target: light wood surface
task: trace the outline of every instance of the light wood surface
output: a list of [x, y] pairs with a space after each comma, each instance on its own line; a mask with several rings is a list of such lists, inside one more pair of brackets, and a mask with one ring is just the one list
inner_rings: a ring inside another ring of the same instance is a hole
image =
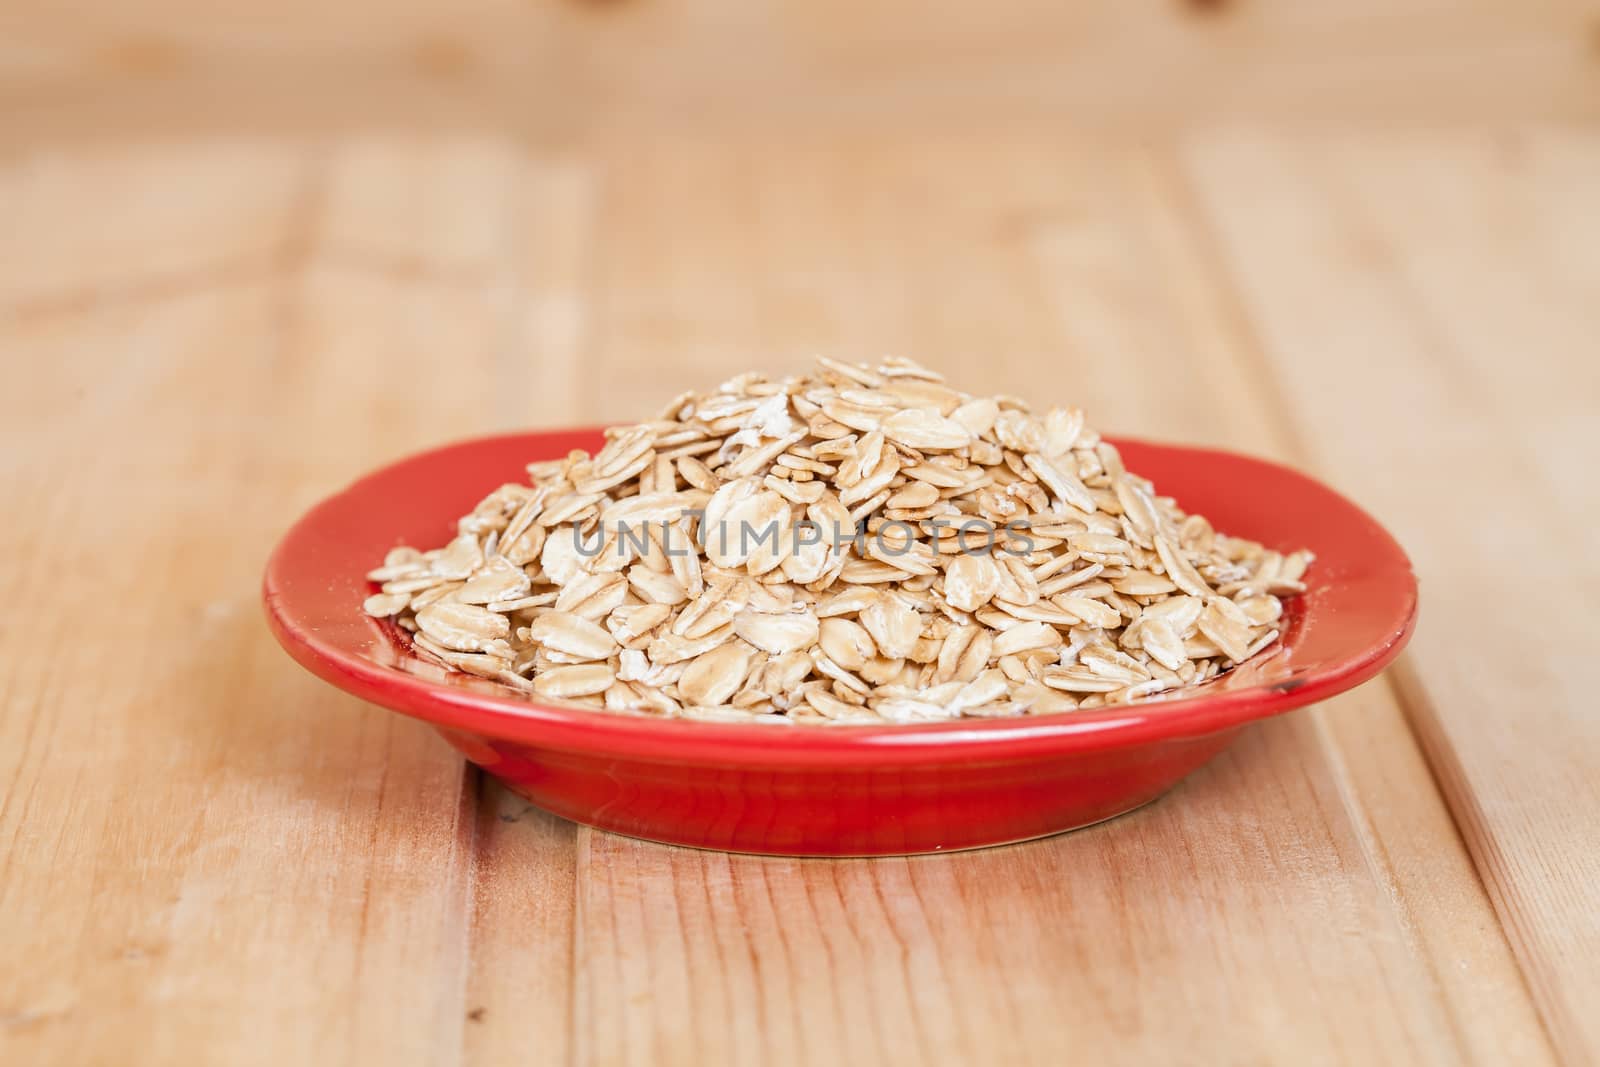
[[[1139, 141], [1020, 122], [1003, 129], [590, 138], [559, 148], [488, 134], [128, 137], [17, 148], [0, 165], [0, 469], [6, 503], [0, 662], [0, 1057], [8, 1063], [1011, 1063], [1582, 1064], [1600, 1058], [1599, 723], [1581, 686], [1593, 644], [1596, 338], [1600, 331], [1600, 132], [1547, 124], [1394, 133], [1215, 124]], [[839, 862], [737, 857], [657, 846], [574, 827], [508, 796], [419, 725], [345, 697], [296, 668], [271, 642], [256, 607], [258, 572], [275, 537], [309, 504], [385, 458], [455, 437], [535, 424], [630, 419], [679, 390], [753, 366], [792, 368], [812, 354], [914, 353], [970, 387], [1082, 404], [1115, 431], [1257, 451], [1311, 468], [1381, 516], [1413, 553], [1423, 580], [1424, 621], [1400, 667], [1353, 694], [1262, 725], [1159, 803], [1099, 827], [1021, 846], [940, 857]]]
[[1231, 118], [1495, 121], [1600, 117], [1600, 11], [1593, 0], [1084, 0], [916, 0], [769, 2], [742, 0], [290, 0], [9, 0], [0, 7], [0, 142], [42, 133], [91, 137], [129, 126], [229, 132], [245, 122], [299, 132], [354, 123], [464, 125], [551, 133], [672, 128], [807, 129], [936, 127], [950, 121], [1064, 120], [1109, 130]]

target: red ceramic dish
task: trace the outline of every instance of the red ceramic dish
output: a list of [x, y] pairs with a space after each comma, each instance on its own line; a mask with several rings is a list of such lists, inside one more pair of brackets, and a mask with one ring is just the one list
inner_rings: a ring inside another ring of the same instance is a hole
[[1042, 836], [1100, 821], [1150, 802], [1223, 748], [1245, 724], [1332, 696], [1373, 677], [1399, 653], [1414, 627], [1418, 592], [1409, 562], [1393, 538], [1356, 506], [1321, 484], [1282, 466], [1229, 453], [1118, 440], [1128, 466], [1223, 530], [1283, 549], [1310, 547], [1317, 555], [1306, 595], [1291, 600], [1283, 643], [1186, 698], [1108, 709], [1019, 718], [889, 726], [787, 727], [669, 720], [533, 702], [486, 681], [446, 671], [409, 654], [395, 627], [364, 617], [365, 574], [394, 544], [440, 545], [454, 532], [454, 521], [500, 483], [525, 479], [525, 463], [600, 446], [599, 429], [502, 435], [431, 450], [377, 471], [320, 504], [290, 529], [268, 562], [263, 591], [267, 617], [278, 640], [300, 664], [343, 690], [432, 724], [464, 755], [549, 812], [608, 830], [678, 844], [735, 851], [800, 855], [898, 854], [969, 848]]

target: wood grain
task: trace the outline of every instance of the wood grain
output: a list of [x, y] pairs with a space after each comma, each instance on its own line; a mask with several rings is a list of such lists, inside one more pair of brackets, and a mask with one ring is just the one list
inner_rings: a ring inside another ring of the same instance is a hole
[[[31, 630], [8, 612], [6, 648], [58, 651], [6, 658], [3, 899], [8, 960], [0, 993], [9, 1062], [388, 1060], [425, 1063], [460, 1055], [466, 1021], [470, 903], [478, 892], [475, 776], [424, 727], [359, 704], [284, 666], [259, 619], [255, 590], [266, 551], [287, 518], [388, 453], [502, 424], [488, 393], [450, 397], [450, 381], [492, 379], [510, 334], [494, 285], [430, 285], [344, 264], [323, 242], [359, 239], [359, 219], [328, 223], [332, 194], [359, 172], [359, 154], [277, 152], [275, 172], [296, 177], [270, 198], [286, 207], [274, 217], [261, 212], [253, 183], [225, 215], [246, 244], [281, 250], [267, 281], [198, 275], [181, 290], [99, 301], [88, 288], [30, 276], [26, 245], [3, 288], [37, 287], [3, 335], [8, 367], [26, 378], [8, 402], [7, 497], [29, 520], [16, 530], [13, 551], [30, 550], [35, 565], [4, 572], [11, 593], [55, 605]], [[193, 162], [185, 152], [165, 171], [148, 156], [116, 160], [59, 219], [63, 240], [89, 242], [97, 211], [130, 167], [149, 170], [153, 184], [180, 183]], [[472, 204], [498, 215], [504, 203], [477, 194], [494, 172], [445, 188], [419, 181], [414, 202], [421, 215]], [[138, 219], [110, 222], [112, 240], [182, 225], [184, 197], [146, 199]], [[570, 900], [571, 834], [551, 838], [550, 884]], [[234, 230], [223, 226], [212, 245], [186, 249], [196, 262], [228, 263]], [[397, 169], [428, 175], [440, 152], [393, 157]], [[526, 892], [545, 894], [534, 868], [522, 872]], [[548, 938], [565, 950], [569, 927], [560, 923]], [[232, 159], [222, 146], [202, 174]], [[504, 270], [514, 257], [495, 257], [484, 269]], [[82, 291], [81, 307], [54, 297]]]
[[[8, 603], [49, 607], [0, 615], [0, 1053], [9, 1062], [827, 1063], [896, 1062], [1583, 1063], [1600, 1050], [1582, 1007], [1593, 998], [1593, 722], [1561, 666], [1581, 656], [1594, 626], [1556, 592], [1595, 585], [1584, 563], [1594, 370], [1584, 359], [1600, 273], [1586, 193], [1600, 172], [1600, 140], [1572, 129], [1529, 127], [1512, 137], [1198, 130], [1181, 143], [1079, 136], [1027, 125], [985, 133], [807, 134], [729, 138], [674, 133], [554, 150], [484, 134], [200, 139], [27, 152], [0, 166], [0, 354], [14, 387], [0, 392], [0, 471], [16, 520], [2, 529]], [[1423, 571], [1427, 619], [1401, 672], [1315, 709], [1263, 724], [1165, 800], [1091, 830], [1009, 848], [911, 860], [800, 861], [684, 851], [580, 829], [530, 808], [469, 769], [425, 728], [346, 699], [297, 670], [272, 644], [254, 608], [259, 565], [279, 529], [311, 501], [388, 456], [451, 437], [527, 424], [627, 419], [678, 390], [753, 366], [795, 367], [817, 350], [854, 358], [913, 353], [975, 387], [1085, 404], [1117, 431], [1247, 449], [1314, 466], [1395, 525]], [[1481, 602], [1525, 603], [1531, 574], [1550, 622], [1537, 630], [1482, 623]]]
[[[1589, 1008], [1600, 995], [1596, 833], [1593, 815], [1600, 803], [1600, 728], [1569, 668], [1592, 646], [1594, 627], [1585, 592], [1597, 587], [1589, 523], [1600, 507], [1593, 481], [1573, 468], [1577, 456], [1594, 454], [1595, 364], [1586, 354], [1596, 327], [1594, 247], [1555, 219], [1583, 184], [1600, 176], [1594, 139], [1552, 132], [1529, 137], [1286, 143], [1238, 135], [1195, 145], [1189, 162], [1217, 223], [1218, 241], [1311, 453], [1392, 521], [1417, 558], [1430, 608], [1400, 681], [1412, 721], [1509, 933], [1557, 1045], [1572, 1063], [1600, 1055], [1600, 1028]], [[1539, 608], [1519, 623], [1506, 623], [1485, 607], [1531, 599]]]

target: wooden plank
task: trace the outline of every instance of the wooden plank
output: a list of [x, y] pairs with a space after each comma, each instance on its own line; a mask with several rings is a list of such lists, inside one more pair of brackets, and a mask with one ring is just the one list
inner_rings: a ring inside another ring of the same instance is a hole
[[[199, 275], [181, 292], [126, 293], [69, 307], [34, 306], [0, 324], [12, 385], [5, 402], [7, 500], [31, 521], [5, 526], [6, 554], [30, 563], [3, 571], [7, 593], [51, 608], [28, 622], [7, 613], [0, 772], [0, 917], [8, 959], [29, 961], [0, 972], [0, 1039], [7, 1062], [450, 1062], [464, 1049], [470, 927], [493, 883], [474, 879], [474, 856], [539, 858], [518, 871], [523, 893], [570, 901], [571, 832], [509, 849], [490, 831], [480, 843], [475, 774], [426, 727], [342, 696], [294, 667], [273, 644], [259, 618], [256, 591], [263, 558], [288, 517], [372, 464], [427, 441], [507, 426], [529, 414], [528, 395], [501, 397], [495, 368], [522, 325], [506, 303], [508, 277], [470, 286], [406, 277], [322, 255], [323, 232], [358, 242], [369, 231], [331, 211], [328, 190], [368, 181], [337, 152], [318, 161], [288, 149], [273, 165], [301, 174], [291, 212], [272, 218], [248, 195], [214, 212], [247, 245], [282, 248], [276, 275], [262, 282]], [[421, 213], [443, 220], [463, 208], [504, 218], [509, 203], [492, 160], [473, 177], [413, 186]], [[128, 160], [86, 156], [55, 210], [67, 230], [116, 199]], [[191, 154], [176, 153], [167, 172], [141, 155], [153, 184], [176, 191], [135, 203], [125, 233], [162, 233], [164, 213], [181, 226]], [[570, 927], [557, 907], [545, 931], [520, 931], [549, 950], [545, 991], [561, 1000]], [[391, 155], [379, 180], [438, 172], [438, 144]], [[439, 225], [451, 235], [494, 230], [471, 217]], [[498, 253], [493, 263], [522, 270], [531, 259]]]
[[234, 137], [95, 151], [29, 153], [0, 168], [0, 283], [0, 308], [59, 312], [89, 308], [96, 301], [172, 294], [219, 278], [261, 280], [278, 253], [305, 159], [267, 140]]
[[477, 860], [470, 932], [471, 962], [461, 1009], [466, 1022], [461, 1059], [470, 1064], [582, 1062], [572, 1059], [573, 939], [577, 827], [535, 808], [489, 779], [484, 779], [478, 811]]
[[[1302, 713], [1317, 719], [1344, 795], [1376, 876], [1387, 886], [1408, 937], [1417, 940], [1472, 1062], [1550, 1062], [1554, 1054], [1506, 938], [1492, 912], [1488, 894], [1472, 863], [1407, 720], [1393, 670], [1385, 680]], [[1152, 244], [1192, 347], [1185, 355], [1208, 369], [1219, 395], [1241, 398], [1225, 407], [1230, 422], [1242, 431], [1221, 442], [1304, 464], [1309, 459], [1292, 411], [1283, 403], [1256, 336], [1218, 257], [1210, 225], [1174, 161], [1163, 151], [1135, 166], [1150, 211]], [[1240, 423], [1240, 413], [1255, 412], [1254, 422]]]
[[[1570, 664], [1584, 662], [1596, 636], [1592, 614], [1580, 591], [1597, 588], [1590, 527], [1600, 507], [1592, 478], [1580, 470], [1598, 444], [1593, 415], [1596, 263], [1588, 203], [1600, 174], [1600, 143], [1592, 134], [1552, 133], [1527, 137], [1453, 136], [1283, 140], [1244, 133], [1195, 140], [1187, 160], [1221, 248], [1310, 454], [1394, 525], [1416, 558], [1425, 589], [1424, 621], [1400, 678], [1412, 723], [1495, 903], [1553, 1039], [1568, 1063], [1600, 1057], [1600, 1027], [1591, 1007], [1599, 998], [1600, 851], [1591, 813], [1600, 805], [1600, 730]], [[1530, 603], [1529, 617], [1508, 623], [1486, 605]]]
[[[475, 1064], [575, 1063], [572, 1026], [577, 852], [577, 826], [532, 807], [491, 780], [485, 782], [479, 809], [478, 851], [470, 933], [471, 961], [463, 1007], [468, 1024], [461, 1058]], [[569, 425], [594, 416], [580, 396], [591, 281], [588, 270], [594, 224], [594, 178], [587, 167], [571, 160], [530, 160], [520, 155], [489, 264], [496, 279], [485, 291], [503, 326], [493, 349], [495, 379], [473, 386], [492, 388], [512, 425]]]
[[[1388, 693], [1381, 686], [1312, 713], [1264, 725], [1169, 799], [1101, 828], [1014, 848], [931, 859], [814, 863], [694, 854], [582, 831], [576, 1047], [602, 1062], [970, 1060], [1057, 1062], [1063, 1053], [1117, 1063], [1206, 1051], [1250, 1063], [1306, 1057], [1316, 1062], [1548, 1060], [1548, 1050], [1486, 899]], [[911, 352], [979, 387], [1085, 404], [1116, 429], [1286, 452], [1265, 393], [1252, 383], [1221, 296], [1163, 271], [1197, 255], [1192, 226], [1144, 161], [1095, 144], [1049, 145], [998, 136], [980, 141], [632, 148], [613, 160], [600, 213], [602, 330], [591, 366], [618, 386], [606, 402], [636, 409], [690, 375], [706, 381], [748, 366], [759, 352], [816, 346], [846, 355]]]
[[[8, 655], [4, 726], [16, 764], [5, 777], [3, 901], [9, 958], [31, 961], [3, 972], [8, 1058], [29, 1062], [168, 1061], [190, 1055], [220, 1062], [370, 1047], [400, 1060], [431, 1058], [439, 1039], [438, 994], [460, 971], [460, 857], [471, 849], [471, 821], [460, 805], [462, 769], [424, 728], [360, 706], [284, 665], [259, 621], [255, 592], [261, 562], [284, 512], [327, 484], [326, 457], [367, 430], [380, 439], [389, 431], [358, 413], [313, 444], [299, 415], [268, 401], [284, 352], [275, 345], [277, 294], [257, 284], [9, 330], [5, 341], [33, 352], [26, 395], [57, 398], [34, 419], [57, 444], [21, 484], [20, 505], [58, 520], [19, 543], [35, 565], [7, 574], [14, 594], [56, 605], [30, 634], [16, 627], [8, 649], [58, 648], [35, 669], [24, 655]], [[121, 346], [130, 329], [150, 339], [137, 375], [84, 384], [99, 419], [79, 424], [72, 442], [42, 412], [69, 413], [72, 379]], [[193, 413], [173, 435], [151, 424], [151, 411]], [[123, 605], [104, 625], [87, 621], [111, 603]]]
[[272, 20], [223, 18], [201, 0], [132, 5], [14, 0], [0, 19], [0, 127], [13, 137], [136, 128], [237, 129], [244, 122], [295, 129], [425, 123], [478, 126], [485, 122], [552, 130], [766, 127], [772, 122], [896, 129], [904, 123], [1066, 118], [1105, 127], [1244, 116], [1446, 120], [1597, 116], [1592, 4], [1577, 0], [1511, 5], [1493, 0], [1355, 0], [1335, 6], [1304, 0], [1259, 4], [1145, 2], [1086, 6], [1023, 0], [986, 6], [885, 4], [868, 11], [844, 2], [755, 6], [724, 0], [677, 4], [508, 4], [498, 0], [422, 0], [397, 6], [361, 0], [334, 8], [302, 1], [274, 6]]

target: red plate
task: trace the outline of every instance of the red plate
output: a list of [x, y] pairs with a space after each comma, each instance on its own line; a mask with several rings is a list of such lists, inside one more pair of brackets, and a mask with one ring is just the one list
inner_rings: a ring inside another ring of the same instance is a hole
[[1227, 745], [1244, 724], [1332, 696], [1369, 679], [1395, 658], [1411, 634], [1417, 611], [1417, 585], [1404, 551], [1373, 519], [1332, 490], [1286, 467], [1225, 452], [1116, 440], [1128, 466], [1223, 530], [1282, 549], [1309, 547], [1317, 554], [1307, 595], [1291, 600], [1283, 644], [1185, 699], [1035, 717], [889, 726], [767, 726], [672, 720], [533, 702], [489, 682], [443, 670], [408, 653], [396, 627], [364, 617], [360, 603], [372, 591], [363, 576], [395, 544], [441, 545], [454, 533], [454, 522], [500, 483], [525, 480], [525, 463], [601, 445], [599, 429], [498, 436], [435, 449], [380, 470], [318, 505], [289, 530], [269, 561], [262, 590], [270, 626], [289, 655], [318, 676], [358, 696], [431, 723], [464, 755], [549, 812], [608, 830], [678, 844], [746, 852], [804, 855], [898, 854], [969, 848], [1043, 836], [1103, 820], [1151, 801]]

